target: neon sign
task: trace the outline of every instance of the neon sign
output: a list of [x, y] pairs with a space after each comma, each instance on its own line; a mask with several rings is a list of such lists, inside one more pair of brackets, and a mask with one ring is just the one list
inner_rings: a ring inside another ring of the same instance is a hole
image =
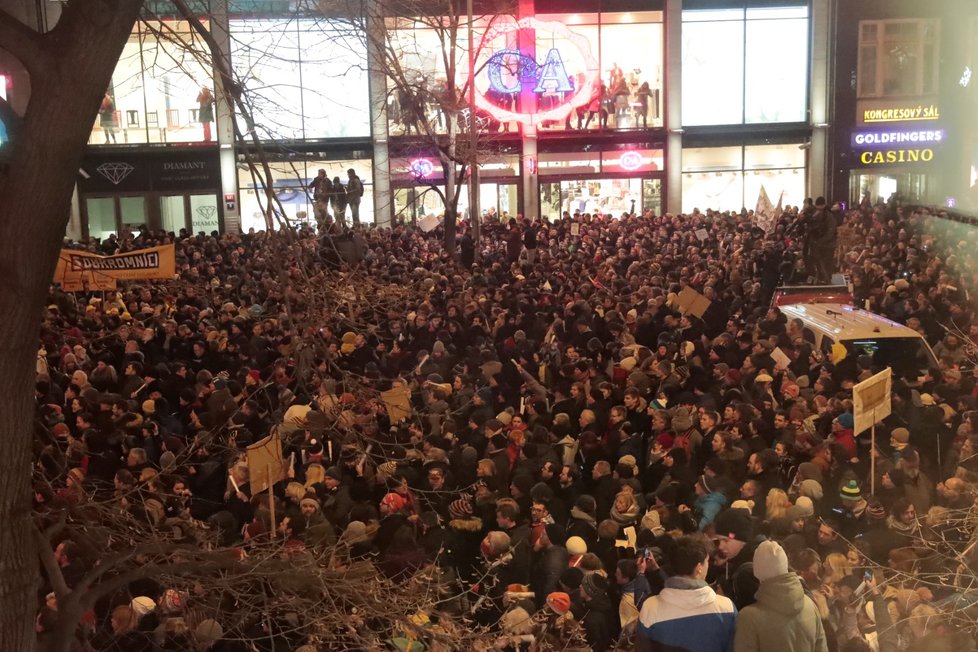
[[421, 158], [411, 161], [410, 166], [410, 170], [416, 177], [423, 178], [427, 177], [433, 173], [434, 169], [434, 164], [428, 159]]
[[927, 105], [913, 105], [899, 106], [891, 108], [875, 108], [862, 110], [863, 123], [873, 123], [907, 121], [939, 120], [940, 116], [939, 106], [933, 104]]
[[634, 171], [638, 169], [642, 166], [642, 156], [637, 152], [629, 151], [622, 154], [619, 159], [619, 165], [624, 169], [630, 171]]
[[[548, 51], [544, 64], [539, 66], [533, 58], [512, 49], [503, 49], [488, 59], [487, 65], [490, 87], [498, 93], [511, 94], [522, 92], [527, 84], [531, 85], [533, 93], [554, 92], [570, 92], [574, 90], [573, 85], [568, 75], [559, 51], [553, 48]], [[510, 83], [504, 78], [504, 71], [517, 71]]]
[[[568, 49], [564, 52], [555, 47], [550, 48], [539, 63], [530, 52], [508, 47], [492, 51], [476, 68], [485, 72], [475, 83], [475, 102], [477, 107], [488, 113], [500, 122], [516, 121], [526, 125], [534, 125], [547, 121], [560, 121], [567, 117], [575, 108], [589, 103], [600, 76], [599, 66], [591, 51], [588, 38], [573, 32], [561, 23], [542, 21], [531, 16], [515, 22], [502, 22], [487, 30], [482, 40], [485, 49], [497, 41], [512, 42], [523, 30], [532, 31], [527, 40], [531, 43], [537, 42], [536, 35], [540, 33], [549, 34]], [[520, 106], [519, 96], [525, 97], [530, 94], [548, 95], [555, 104], [549, 103], [546, 109], [538, 109], [531, 97], [527, 103], [531, 106]], [[572, 70], [574, 74], [568, 73], [567, 62], [571, 60], [583, 60], [583, 70]]]
[[932, 130], [902, 130], [880, 131], [854, 131], [851, 135], [851, 143], [854, 148], [869, 148], [879, 146], [913, 143], [939, 143], [945, 139], [945, 132], [942, 128]]

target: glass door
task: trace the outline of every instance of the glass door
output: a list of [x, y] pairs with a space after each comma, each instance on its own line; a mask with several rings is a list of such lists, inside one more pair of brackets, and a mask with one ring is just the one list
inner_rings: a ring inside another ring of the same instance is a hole
[[167, 232], [171, 232], [175, 234], [179, 234], [180, 230], [187, 227], [185, 200], [184, 195], [166, 195], [160, 197], [161, 223], [162, 229]]
[[218, 202], [218, 196], [211, 194], [198, 194], [189, 196], [189, 210], [191, 218], [191, 226], [193, 234], [203, 232], [207, 234], [220, 231], [220, 226]]
[[105, 239], [114, 233], [118, 233], [118, 227], [115, 203], [115, 197], [90, 197], [85, 200], [88, 234], [89, 238]]
[[202, 232], [209, 234], [215, 231], [220, 231], [218, 196], [214, 194], [181, 194], [177, 195], [160, 195], [160, 214], [161, 226], [166, 231], [178, 234], [182, 228], [193, 234]]

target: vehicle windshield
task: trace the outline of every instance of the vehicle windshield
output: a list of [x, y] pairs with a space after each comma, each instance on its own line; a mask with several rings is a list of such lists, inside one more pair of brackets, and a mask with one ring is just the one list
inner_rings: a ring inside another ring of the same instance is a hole
[[876, 372], [890, 366], [897, 375], [904, 375], [904, 372], [920, 372], [932, 367], [936, 367], [937, 363], [921, 338], [909, 337], [849, 340], [843, 342], [850, 355], [869, 355], [872, 359], [872, 370]]

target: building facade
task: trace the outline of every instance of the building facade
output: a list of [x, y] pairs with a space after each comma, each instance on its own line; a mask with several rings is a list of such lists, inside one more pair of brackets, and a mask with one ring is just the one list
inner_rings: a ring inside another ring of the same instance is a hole
[[973, 212], [978, 208], [978, 80], [972, 79], [978, 66], [978, 4], [964, 0], [942, 0], [926, 3], [908, 3], [879, 0], [866, 0], [839, 8], [833, 17], [835, 40], [835, 127], [833, 135], [831, 189], [837, 198], [848, 196], [850, 201], [888, 199], [894, 194], [907, 200], [947, 206]]
[[[486, 218], [524, 214], [557, 217], [564, 212], [680, 211], [753, 208], [762, 185], [773, 200], [798, 205], [804, 197], [830, 193], [841, 177], [833, 172], [830, 80], [831, 0], [518, 0], [511, 15], [483, 15], [474, 23], [476, 118], [479, 135], [479, 206]], [[199, 39], [188, 24], [166, 14], [168, 2], [149, 3], [154, 19], [134, 27], [93, 130], [79, 181], [74, 236], [104, 236], [122, 227], [233, 231], [266, 228], [267, 194], [247, 164], [262, 155], [274, 177], [274, 195], [290, 219], [313, 220], [313, 206], [307, 187], [320, 170], [345, 182], [347, 169], [355, 169], [365, 186], [360, 219], [382, 225], [442, 212], [441, 198], [428, 189], [442, 174], [436, 151], [409, 128], [411, 112], [437, 122], [435, 106], [409, 106], [371, 68], [371, 51], [351, 19], [299, 13], [289, 0], [211, 0], [205, 21], [227, 54], [255, 121], [244, 120], [238, 107], [226, 105], [218, 76], [185, 48]], [[386, 18], [382, 27], [401, 64], [429, 88], [441, 83], [445, 49], [430, 19]], [[455, 57], [467, 72], [468, 35], [462, 31]], [[458, 209], [467, 215], [470, 200], [464, 192]], [[209, 114], [204, 88], [215, 97]]]

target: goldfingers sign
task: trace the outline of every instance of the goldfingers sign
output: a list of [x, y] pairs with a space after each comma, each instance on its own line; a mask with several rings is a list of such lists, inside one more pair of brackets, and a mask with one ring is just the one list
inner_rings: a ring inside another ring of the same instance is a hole
[[56, 267], [54, 280], [64, 291], [109, 290], [115, 289], [117, 280], [164, 280], [173, 279], [175, 275], [175, 250], [173, 244], [107, 256], [103, 256], [75, 250], [62, 250]]

